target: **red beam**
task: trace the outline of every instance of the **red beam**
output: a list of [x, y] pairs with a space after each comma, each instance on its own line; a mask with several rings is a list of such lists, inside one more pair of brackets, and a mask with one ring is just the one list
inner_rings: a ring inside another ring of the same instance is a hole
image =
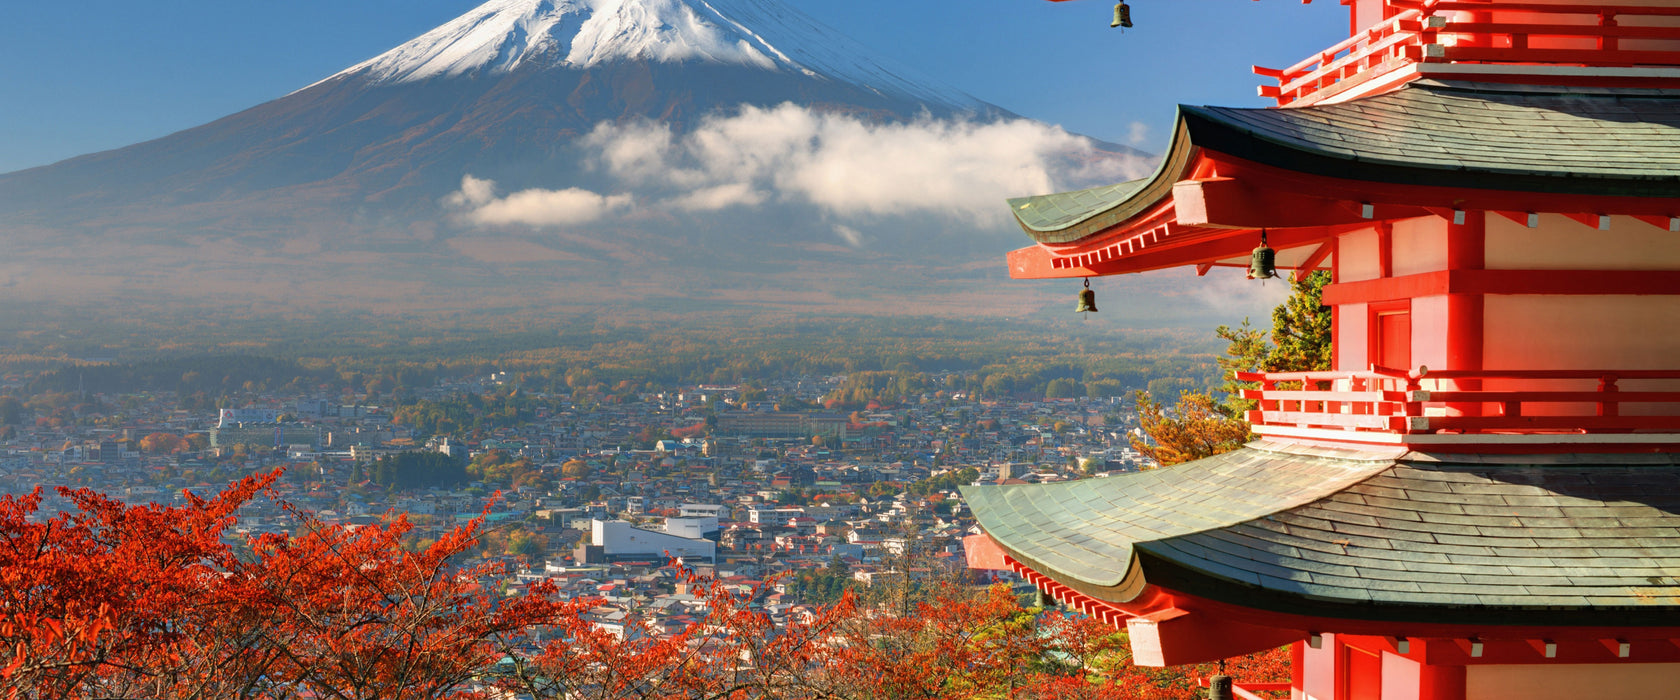
[[1322, 302], [1329, 307], [1355, 303], [1363, 303], [1443, 295], [1450, 292], [1450, 276], [1448, 271], [1442, 271], [1394, 277], [1325, 285], [1322, 294]]
[[1680, 65], [1680, 51], [1635, 51], [1631, 50], [1494, 48], [1455, 46], [1440, 46], [1443, 56], [1426, 58], [1423, 46], [1406, 46], [1407, 59], [1420, 62], [1427, 60], [1444, 62], [1461, 61], [1526, 64], [1537, 63], [1576, 64], [1595, 66], [1671, 65]]
[[1336, 240], [1332, 239], [1321, 244], [1301, 263], [1294, 273], [1294, 281], [1299, 282], [1316, 270], [1336, 248]]
[[[1512, 3], [1500, 2], [1497, 7], [1491, 7], [1483, 0], [1473, 2], [1449, 0], [1428, 5], [1435, 11], [1487, 12], [1491, 10], [1506, 12], [1532, 12], [1550, 14], [1589, 15], [1619, 15], [1623, 14], [1669, 16], [1680, 16], [1680, 7], [1661, 6], [1609, 5], [1586, 3], [1564, 4], [1536, 3]], [[1412, 3], [1391, 2], [1395, 6], [1412, 6]]]
[[1625, 38], [1680, 39], [1680, 27], [1638, 26], [1614, 26], [1525, 23], [1465, 22], [1452, 22], [1438, 32], [1445, 34], [1520, 34], [1536, 36], [1609, 37]]
[[1366, 217], [1361, 203], [1320, 197], [1268, 187], [1260, 183], [1232, 177], [1218, 177], [1205, 179], [1180, 181], [1173, 185], [1176, 220], [1180, 225], [1228, 228], [1296, 228], [1360, 223], [1372, 219], [1404, 218], [1423, 214], [1421, 208], [1388, 205]]
[[1203, 149], [1199, 157], [1215, 160], [1221, 175], [1265, 184], [1267, 191], [1309, 193], [1320, 198], [1352, 202], [1369, 202], [1378, 206], [1378, 218], [1385, 218], [1381, 206], [1386, 204], [1419, 209], [1430, 208], [1467, 211], [1534, 212], [1601, 212], [1624, 215], [1680, 215], [1680, 209], [1673, 198], [1619, 197], [1472, 189], [1418, 185], [1403, 185], [1360, 181], [1304, 173], [1266, 165]]
[[1435, 416], [1427, 417], [1429, 430], [1465, 430], [1548, 431], [1571, 433], [1614, 431], [1649, 430], [1668, 432], [1680, 429], [1680, 416]]
[[1416, 274], [1407, 276], [1331, 284], [1324, 288], [1323, 299], [1327, 306], [1407, 299], [1450, 294], [1517, 295], [1680, 295], [1680, 271], [1666, 270], [1452, 270]]

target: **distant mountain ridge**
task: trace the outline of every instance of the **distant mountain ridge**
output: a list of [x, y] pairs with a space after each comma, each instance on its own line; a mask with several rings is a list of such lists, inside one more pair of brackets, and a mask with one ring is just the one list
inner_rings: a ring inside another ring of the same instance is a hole
[[[593, 308], [658, 300], [672, 314], [727, 306], [903, 314], [893, 301], [909, 295], [948, 295], [952, 308], [971, 306], [975, 294], [994, 295], [990, 310], [1014, 314], [1043, 303], [1034, 292], [1000, 288], [1003, 251], [1017, 244], [1011, 233], [925, 217], [869, 221], [880, 229], [870, 235], [801, 203], [760, 196], [754, 209], [718, 207], [705, 219], [655, 208], [617, 209], [585, 226], [536, 228], [468, 226], [444, 204], [472, 178], [496, 183], [502, 192], [614, 192], [614, 203], [635, 199], [580, 142], [601, 125], [655, 124], [679, 136], [719, 115], [786, 104], [867, 124], [990, 123], [1019, 117], [888, 61], [776, 0], [491, 0], [422, 36], [272, 102], [151, 141], [0, 176], [0, 242], [11, 257], [0, 265], [0, 282], [22, 297], [247, 305], [258, 309], [308, 305], [398, 309]], [[1133, 149], [1092, 142], [1085, 159], [1125, 158], [1134, 170], [1147, 160]], [[865, 166], [890, 172], [892, 155]]]
[[375, 84], [409, 83], [433, 78], [508, 73], [527, 65], [549, 68], [588, 69], [615, 62], [702, 63], [748, 66], [861, 86], [881, 94], [962, 110], [981, 112], [997, 109], [966, 94], [872, 57], [871, 51], [792, 8], [773, 0], [491, 0], [454, 20], [400, 46], [327, 79], [361, 77]]
[[[327, 183], [344, 195], [363, 194], [377, 201], [419, 184], [425, 196], [439, 196], [466, 172], [496, 173], [517, 178], [525, 171], [577, 177], [559, 144], [602, 122], [642, 117], [685, 127], [706, 114], [744, 104], [767, 106], [787, 102], [887, 119], [909, 119], [921, 114], [1007, 116], [1006, 111], [869, 57], [867, 51], [795, 10], [772, 0], [492, 0], [420, 37], [287, 96], [219, 120], [155, 140], [0, 177], [0, 209], [45, 204], [80, 206], [102, 201], [120, 203], [162, 197], [161, 204], [237, 198], [243, 194]], [[783, 50], [767, 42], [767, 36], [785, 37], [799, 48]], [[770, 27], [749, 29], [723, 9]]]

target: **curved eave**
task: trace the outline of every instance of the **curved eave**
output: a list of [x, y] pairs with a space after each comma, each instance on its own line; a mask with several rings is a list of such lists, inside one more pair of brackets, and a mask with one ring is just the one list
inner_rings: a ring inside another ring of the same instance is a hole
[[1299, 173], [1371, 183], [1462, 189], [1610, 197], [1665, 198], [1680, 197], [1680, 174], [1629, 175], [1614, 173], [1592, 173], [1538, 174], [1527, 168], [1485, 165], [1472, 168], [1420, 165], [1414, 161], [1378, 157], [1349, 150], [1342, 151], [1311, 147], [1221, 118], [1218, 112], [1210, 108], [1181, 106], [1179, 111], [1180, 129], [1194, 135], [1195, 146], [1250, 161]]
[[[1331, 228], [1459, 210], [1680, 218], [1680, 108], [1680, 91], [1545, 92], [1493, 86], [1425, 81], [1392, 92], [1331, 105], [1267, 110], [1180, 106], [1168, 153], [1151, 178], [1103, 188], [1009, 200], [1018, 222], [1037, 245], [1009, 254], [1010, 274], [1017, 279], [1096, 276], [1195, 264], [1201, 266], [1232, 262], [1255, 244], [1248, 233], [1270, 228], [1273, 247], [1282, 252], [1280, 229], [1310, 229], [1294, 245], [1312, 245], [1335, 233]], [[1222, 239], [1243, 238], [1244, 246], [1223, 245]]]
[[1039, 485], [963, 487], [962, 494], [984, 530], [1011, 557], [1073, 589], [1109, 603], [1130, 603], [1149, 583], [1137, 567], [1137, 550], [1154, 542], [1216, 530], [1266, 516], [1314, 501], [1391, 466], [1393, 458], [1325, 450], [1306, 452], [1259, 442], [1246, 448], [1174, 468], [1147, 471], [1095, 480]]
[[1008, 203], [1019, 225], [1036, 242], [1048, 244], [1062, 244], [1076, 242], [1127, 222], [1170, 198], [1174, 182], [1184, 178], [1193, 162], [1193, 148], [1181, 109], [1167, 154], [1150, 177], [1117, 185], [1072, 192], [1009, 199]]
[[1680, 528], [1680, 462], [1672, 454], [1470, 457], [1305, 451], [1257, 443], [1243, 450], [1153, 472], [1053, 485], [964, 488], [964, 494], [988, 534], [1018, 562], [1070, 589], [1137, 614], [1162, 595], [1182, 594], [1238, 609], [1276, 615], [1341, 620], [1348, 629], [1374, 629], [1371, 624], [1621, 627], [1680, 627]]

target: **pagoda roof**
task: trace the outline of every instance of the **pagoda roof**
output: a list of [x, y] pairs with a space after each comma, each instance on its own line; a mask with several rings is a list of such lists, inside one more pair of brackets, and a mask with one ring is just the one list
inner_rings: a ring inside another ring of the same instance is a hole
[[1172, 184], [1189, 176], [1199, 148], [1300, 173], [1364, 182], [1524, 192], [1633, 197], [1680, 197], [1680, 90], [1536, 86], [1418, 80], [1390, 92], [1337, 103], [1294, 108], [1240, 108], [1180, 106], [1174, 137], [1159, 169], [1147, 179], [1073, 192], [1008, 200], [1022, 228], [1039, 243], [1057, 244], [1078, 241], [1124, 222], [1172, 197]]
[[1240, 450], [1172, 467], [1112, 477], [1034, 486], [965, 487], [963, 493], [986, 532], [1013, 559], [1085, 595], [1119, 605], [1143, 599], [1150, 585], [1248, 609], [1349, 620], [1438, 624], [1674, 626], [1680, 612], [1680, 464], [1673, 455], [1551, 455], [1487, 456], [1365, 453], [1260, 442]]

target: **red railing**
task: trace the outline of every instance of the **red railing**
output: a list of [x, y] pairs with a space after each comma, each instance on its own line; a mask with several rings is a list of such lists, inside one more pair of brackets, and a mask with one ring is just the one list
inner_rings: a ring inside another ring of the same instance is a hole
[[1680, 370], [1581, 371], [1577, 370], [1408, 371], [1377, 367], [1363, 372], [1238, 373], [1237, 379], [1259, 383], [1259, 388], [1243, 390], [1242, 398], [1258, 401], [1258, 408], [1249, 412], [1248, 419], [1253, 425], [1406, 434], [1443, 433], [1489, 434], [1680, 432]]
[[1423, 13], [1419, 10], [1408, 10], [1400, 15], [1357, 33], [1312, 57], [1282, 70], [1253, 66], [1255, 74], [1277, 80], [1278, 85], [1262, 85], [1259, 89], [1260, 96], [1275, 98], [1279, 106], [1287, 105], [1335, 88], [1344, 89], [1390, 71], [1407, 60], [1405, 48], [1418, 44], [1419, 32], [1423, 25], [1419, 20]]
[[1325, 99], [1415, 64], [1467, 63], [1510, 66], [1509, 74], [1521, 74], [1524, 67], [1543, 65], [1604, 67], [1680, 66], [1680, 7], [1651, 7], [1589, 4], [1491, 3], [1450, 0], [1390, 1], [1388, 5], [1407, 9], [1293, 66], [1280, 70], [1254, 67], [1254, 73], [1276, 80], [1277, 85], [1261, 85], [1260, 95], [1276, 99], [1278, 105], [1305, 104]]

